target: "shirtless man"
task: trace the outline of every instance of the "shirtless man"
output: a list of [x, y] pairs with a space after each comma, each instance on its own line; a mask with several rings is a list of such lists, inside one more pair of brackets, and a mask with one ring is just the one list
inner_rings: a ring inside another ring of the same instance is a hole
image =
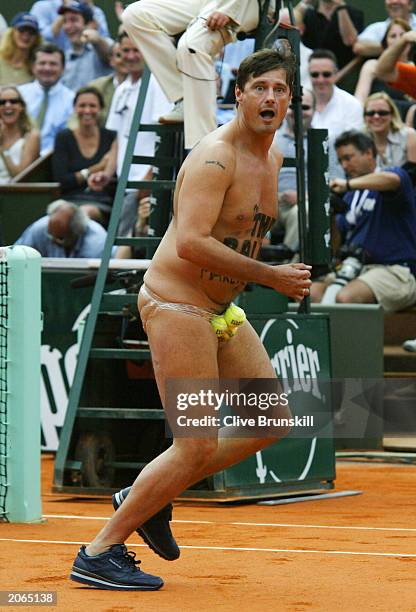
[[[248, 57], [241, 64], [236, 82], [237, 118], [205, 137], [186, 159], [178, 176], [174, 204], [174, 217], [144, 277], [144, 285], [140, 291], [138, 304], [143, 324], [148, 336], [158, 388], [164, 404], [166, 380], [176, 378], [203, 379], [276, 378], [275, 373], [265, 349], [250, 323], [246, 322], [231, 340], [220, 343], [210, 322], [211, 317], [223, 312], [248, 281], [253, 281], [270, 287], [300, 302], [310, 292], [310, 267], [300, 263], [272, 267], [256, 260], [263, 238], [276, 219], [277, 175], [282, 163], [282, 155], [271, 147], [274, 134], [284, 118], [291, 96], [295, 67], [294, 57], [290, 54], [284, 57], [276, 50], [262, 50]], [[131, 487], [114, 496], [117, 512], [88, 547], [82, 547], [74, 563], [70, 578], [96, 587], [127, 590], [158, 589], [164, 584], [160, 578], [140, 571], [123, 543], [135, 529], [160, 556], [172, 560], [180, 555], [169, 527], [170, 501], [194, 483], [241, 460], [274, 442], [277, 438], [207, 438], [175, 438], [171, 447], [147, 465]], [[290, 417], [289, 410], [282, 407], [279, 416]], [[282, 428], [280, 437], [288, 432]]]

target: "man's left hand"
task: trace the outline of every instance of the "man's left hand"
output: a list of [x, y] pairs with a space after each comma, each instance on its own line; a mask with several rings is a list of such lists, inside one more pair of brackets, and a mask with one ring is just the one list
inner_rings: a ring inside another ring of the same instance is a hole
[[214, 31], [223, 28], [231, 23], [232, 19], [223, 13], [218, 11], [216, 11], [209, 15], [206, 21], [207, 26], [210, 30]]
[[347, 183], [346, 179], [337, 178], [330, 181], [330, 186], [329, 184], [331, 191], [332, 191], [336, 193], [341, 194], [345, 193], [347, 190]]

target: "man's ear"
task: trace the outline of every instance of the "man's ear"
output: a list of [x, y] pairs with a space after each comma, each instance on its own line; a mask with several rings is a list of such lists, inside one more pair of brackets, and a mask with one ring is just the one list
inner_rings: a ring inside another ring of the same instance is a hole
[[235, 98], [238, 103], [241, 101], [243, 91], [242, 93], [242, 91], [238, 85], [236, 85], [235, 88]]

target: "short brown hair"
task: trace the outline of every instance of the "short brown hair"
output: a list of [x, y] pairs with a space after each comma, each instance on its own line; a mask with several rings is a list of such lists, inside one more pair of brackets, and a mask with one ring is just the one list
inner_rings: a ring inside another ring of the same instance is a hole
[[286, 73], [286, 81], [292, 94], [296, 70], [296, 57], [290, 49], [283, 48], [283, 50], [273, 49], [262, 49], [248, 56], [241, 62], [236, 79], [236, 84], [242, 92], [250, 77], [257, 77], [273, 69], [283, 69]]

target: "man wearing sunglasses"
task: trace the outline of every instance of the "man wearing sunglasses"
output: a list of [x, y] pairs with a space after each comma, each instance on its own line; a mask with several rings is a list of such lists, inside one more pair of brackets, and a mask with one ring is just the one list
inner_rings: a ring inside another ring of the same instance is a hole
[[363, 108], [357, 98], [335, 85], [336, 74], [338, 69], [335, 55], [329, 50], [320, 49], [313, 52], [309, 59], [309, 72], [313, 89], [316, 99], [316, 110], [312, 122], [312, 127], [318, 129], [327, 129], [329, 137], [329, 171], [331, 176], [342, 176], [342, 171], [337, 162], [335, 152], [333, 148], [333, 143], [337, 136], [345, 130], [354, 129], [360, 129], [363, 125]]

